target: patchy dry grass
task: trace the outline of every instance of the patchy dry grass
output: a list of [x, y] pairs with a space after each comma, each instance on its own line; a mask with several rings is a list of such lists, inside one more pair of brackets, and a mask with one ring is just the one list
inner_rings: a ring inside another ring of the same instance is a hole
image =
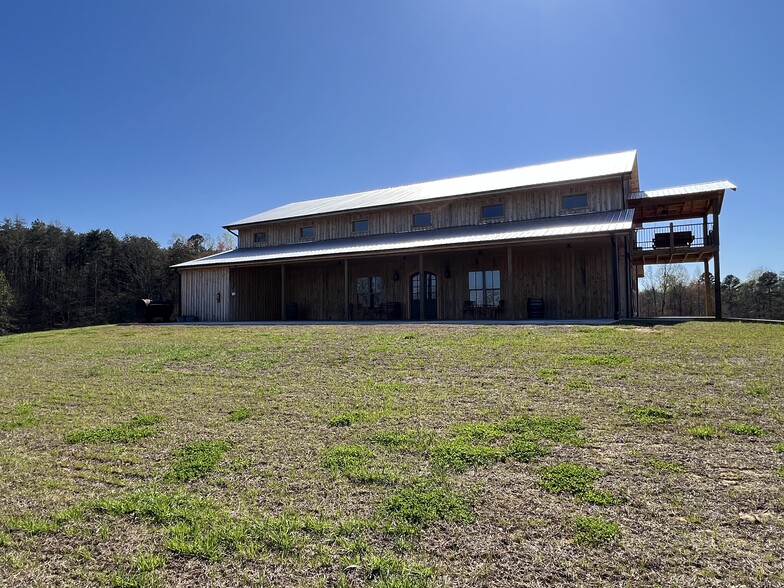
[[784, 388], [784, 332], [775, 325], [693, 323], [670, 327], [366, 326], [305, 326], [204, 328], [196, 326], [107, 327], [0, 337], [0, 584], [11, 586], [129, 586], [210, 585], [427, 587], [452, 586], [586, 585], [771, 586], [784, 583]]

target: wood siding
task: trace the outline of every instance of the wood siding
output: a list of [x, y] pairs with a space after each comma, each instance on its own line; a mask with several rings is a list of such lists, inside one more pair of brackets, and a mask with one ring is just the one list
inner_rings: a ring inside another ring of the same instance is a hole
[[[507, 308], [499, 319], [527, 320], [527, 298], [544, 298], [545, 319], [614, 318], [612, 252], [610, 236], [548, 244], [519, 245], [511, 247], [512, 281], [509, 280], [508, 247], [499, 247], [423, 254], [425, 271], [436, 275], [438, 320], [463, 320], [463, 302], [469, 299], [468, 273], [472, 271], [499, 270], [501, 278], [501, 295]], [[286, 264], [285, 293], [281, 298], [281, 265], [234, 268], [228, 274], [226, 269], [183, 271], [184, 292], [194, 284], [205, 283], [204, 296], [213, 310], [187, 311], [203, 320], [240, 320], [257, 321], [282, 320], [282, 303], [297, 303], [300, 320], [344, 320], [344, 260], [333, 259], [327, 262]], [[364, 318], [357, 308], [357, 278], [377, 276], [381, 278], [381, 301], [384, 308], [387, 302], [399, 302], [402, 320], [418, 319], [411, 316], [410, 277], [419, 272], [419, 254], [348, 259], [348, 301], [353, 306], [355, 320]], [[619, 316], [626, 316], [627, 293], [624, 239], [617, 238]], [[232, 311], [222, 318], [202, 318], [218, 316], [213, 291], [223, 284], [226, 292], [235, 292], [230, 302]], [[183, 309], [194, 308], [189, 296], [183, 295]], [[215, 271], [215, 278], [208, 279], [203, 275]], [[196, 274], [186, 280], [187, 274]]]
[[[230, 299], [229, 268], [211, 268], [209, 269], [193, 269], [181, 271], [181, 315], [195, 316], [200, 321], [219, 322], [232, 320], [230, 309], [231, 304]], [[220, 293], [220, 301], [217, 300]]]
[[254, 247], [253, 238], [254, 233], [263, 231], [267, 233], [266, 246], [301, 242], [300, 229], [306, 226], [313, 226], [315, 230], [315, 240], [322, 240], [351, 237], [352, 222], [356, 220], [368, 220], [369, 230], [367, 234], [386, 234], [428, 229], [412, 229], [412, 216], [416, 213], [429, 211], [432, 215], [432, 228], [478, 225], [484, 222], [481, 218], [481, 209], [483, 205], [503, 203], [505, 208], [503, 221], [525, 220], [554, 217], [572, 212], [561, 210], [561, 196], [586, 193], [588, 197], [588, 209], [577, 212], [598, 212], [623, 209], [625, 205], [622, 188], [622, 182], [620, 178], [610, 181], [572, 184], [533, 190], [525, 190], [490, 196], [472, 196], [441, 200], [436, 202], [404, 205], [372, 211], [327, 215], [316, 218], [282, 222], [270, 222], [239, 229], [238, 248]]

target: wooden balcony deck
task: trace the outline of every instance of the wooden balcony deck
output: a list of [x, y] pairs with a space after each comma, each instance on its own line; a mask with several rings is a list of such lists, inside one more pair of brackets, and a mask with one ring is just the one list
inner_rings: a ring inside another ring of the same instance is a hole
[[634, 229], [634, 239], [630, 253], [631, 261], [636, 264], [647, 264], [680, 263], [706, 261], [712, 259], [718, 248], [718, 243], [715, 242], [712, 221], [688, 224], [677, 224], [671, 223], [667, 226], [642, 227]]

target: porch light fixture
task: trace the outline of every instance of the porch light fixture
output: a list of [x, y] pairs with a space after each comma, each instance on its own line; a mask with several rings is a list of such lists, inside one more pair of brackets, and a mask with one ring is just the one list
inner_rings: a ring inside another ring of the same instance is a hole
[[397, 282], [400, 278], [400, 276], [397, 270], [393, 273], [393, 281]]
[[221, 294], [219, 291], [216, 295], [216, 302], [219, 303], [221, 302]]
[[444, 277], [447, 279], [451, 278], [451, 272], [449, 266], [446, 266], [444, 274]]

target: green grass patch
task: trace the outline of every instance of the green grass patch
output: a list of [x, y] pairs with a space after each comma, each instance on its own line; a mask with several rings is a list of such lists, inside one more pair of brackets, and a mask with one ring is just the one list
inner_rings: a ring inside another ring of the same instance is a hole
[[577, 544], [581, 546], [596, 546], [601, 544], [610, 542], [620, 535], [620, 529], [618, 524], [600, 517], [585, 516], [587, 517], [579, 517], [574, 520], [574, 528], [575, 530], [574, 539]]
[[203, 477], [210, 472], [214, 470], [223, 457], [229, 446], [227, 442], [220, 440], [207, 440], [194, 442], [174, 452], [174, 459], [165, 477], [168, 480], [182, 482], [192, 481]]
[[610, 367], [630, 364], [633, 360], [629, 357], [610, 353], [611, 354], [599, 354], [569, 355], [564, 356], [564, 361], [568, 364], [586, 366], [595, 366]]
[[766, 432], [760, 427], [752, 424], [744, 423], [732, 423], [728, 426], [728, 430], [735, 435], [742, 436], [763, 436]]
[[375, 414], [368, 411], [360, 410], [351, 410], [332, 417], [328, 420], [328, 425], [331, 427], [344, 427], [363, 422], [370, 422], [375, 421], [377, 417]]
[[773, 450], [776, 452], [780, 453], [784, 453], [784, 441], [782, 441], [773, 446]]
[[9, 431], [15, 429], [34, 426], [40, 421], [33, 414], [32, 405], [28, 403], [23, 403], [15, 406], [9, 419], [0, 421], [0, 431]]
[[600, 470], [575, 463], [564, 462], [553, 466], [544, 467], [540, 471], [540, 485], [544, 490], [556, 494], [565, 493], [574, 496], [578, 501], [602, 505], [608, 505], [617, 504], [620, 500], [611, 493], [606, 491], [598, 490], [593, 486], [604, 474]]
[[66, 442], [71, 444], [106, 443], [131, 443], [151, 436], [158, 432], [158, 424], [163, 420], [162, 416], [150, 414], [143, 414], [134, 417], [127, 422], [112, 427], [104, 428], [87, 429], [68, 433], [65, 437]]
[[752, 381], [746, 385], [745, 392], [752, 396], [759, 397], [767, 397], [770, 392], [770, 386], [767, 382], [757, 381]]
[[720, 438], [724, 435], [720, 431], [709, 425], [703, 424], [689, 429], [688, 433], [693, 437], [704, 440], [710, 440]]
[[438, 469], [450, 469], [458, 472], [462, 472], [473, 466], [487, 465], [503, 459], [507, 453], [501, 448], [480, 444], [476, 444], [464, 438], [457, 438], [451, 440], [438, 443], [431, 449], [430, 454], [431, 463]]
[[528, 440], [537, 440], [544, 439], [568, 445], [581, 446], [586, 442], [581, 432], [584, 428], [581, 418], [575, 416], [555, 417], [520, 416], [503, 421], [498, 426], [501, 430], [524, 438]]
[[435, 436], [434, 432], [421, 429], [410, 429], [403, 431], [398, 431], [392, 430], [382, 431], [372, 434], [369, 438], [369, 442], [393, 449], [419, 451], [424, 452], [433, 443]]
[[649, 467], [657, 471], [678, 473], [684, 471], [684, 466], [678, 462], [664, 460], [652, 457], [645, 460], [645, 464]]
[[239, 407], [230, 411], [229, 416], [229, 420], [235, 422], [241, 422], [246, 420], [251, 417], [251, 413], [249, 409], [245, 407]]
[[633, 420], [639, 424], [648, 425], [662, 424], [670, 421], [674, 418], [674, 414], [667, 410], [652, 406], [641, 406], [630, 409], [629, 412]]
[[467, 523], [472, 521], [474, 517], [472, 507], [468, 501], [449, 488], [444, 480], [429, 478], [419, 478], [400, 489], [387, 499], [384, 506], [386, 513], [393, 519], [399, 519], [416, 526], [424, 526], [434, 521], [443, 520], [461, 523]]
[[322, 455], [322, 465], [336, 474], [341, 474], [353, 482], [363, 484], [391, 484], [396, 480], [396, 476], [389, 472], [384, 468], [380, 468], [374, 465], [376, 457], [375, 453], [364, 446], [348, 444], [339, 444], [327, 448]]

